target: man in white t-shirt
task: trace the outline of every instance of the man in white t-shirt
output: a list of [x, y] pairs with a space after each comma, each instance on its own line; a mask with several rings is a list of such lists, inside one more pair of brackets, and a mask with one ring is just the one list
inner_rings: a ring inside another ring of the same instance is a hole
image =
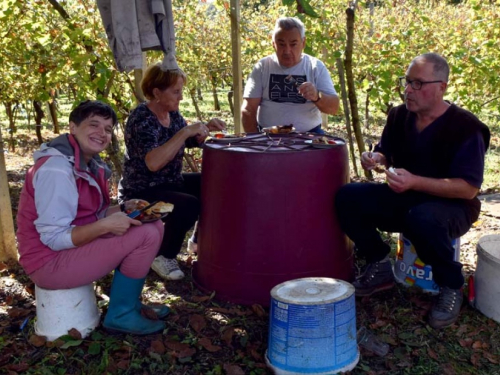
[[324, 64], [319, 60], [302, 52], [305, 46], [305, 29], [303, 24], [298, 18], [288, 17], [277, 19], [273, 35], [273, 46], [276, 53], [260, 60], [255, 66], [246, 84], [243, 96], [242, 113], [242, 124], [246, 132], [257, 132], [260, 128], [268, 128], [273, 126], [293, 124], [297, 131], [303, 132], [310, 131], [323, 134], [321, 127], [321, 112], [333, 115], [337, 112], [339, 105], [339, 100], [329, 73]]

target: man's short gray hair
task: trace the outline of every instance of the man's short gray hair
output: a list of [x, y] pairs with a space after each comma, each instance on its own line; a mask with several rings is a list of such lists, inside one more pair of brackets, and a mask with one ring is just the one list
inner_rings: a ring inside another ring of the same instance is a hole
[[277, 19], [273, 33], [273, 38], [272, 36], [273, 41], [275, 41], [275, 37], [277, 33], [281, 30], [291, 30], [296, 27], [299, 31], [302, 39], [303, 41], [305, 37], [305, 29], [304, 25], [300, 19], [293, 17], [282, 17]]
[[436, 53], [425, 53], [414, 58], [412, 62], [423, 61], [433, 64], [433, 73], [436, 79], [440, 79], [448, 83], [450, 69], [448, 64], [445, 58], [440, 55]]

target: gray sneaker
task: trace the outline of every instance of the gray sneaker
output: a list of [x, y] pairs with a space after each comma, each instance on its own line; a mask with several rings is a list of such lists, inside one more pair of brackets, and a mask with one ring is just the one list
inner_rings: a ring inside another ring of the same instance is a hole
[[176, 259], [170, 259], [163, 257], [165, 256], [161, 256], [156, 257], [151, 266], [151, 267], [158, 275], [164, 279], [169, 280], [177, 280], [182, 279], [185, 275], [180, 269]]
[[451, 289], [447, 287], [440, 287], [440, 292], [435, 303], [432, 307], [429, 317], [429, 324], [432, 328], [437, 329], [444, 328], [454, 323], [458, 319], [463, 299], [463, 294], [461, 289]]
[[392, 270], [392, 266], [390, 261], [385, 261], [381, 262], [377, 262], [368, 264], [363, 274], [360, 276], [352, 283], [355, 288], [355, 295], [360, 297], [365, 296], [369, 296], [374, 293], [393, 288], [395, 284], [393, 271]]

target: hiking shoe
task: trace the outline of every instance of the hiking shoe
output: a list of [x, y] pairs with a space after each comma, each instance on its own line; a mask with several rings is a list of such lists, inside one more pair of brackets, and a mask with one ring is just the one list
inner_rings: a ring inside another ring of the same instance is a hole
[[187, 246], [187, 250], [188, 254], [197, 254], [197, 248], [198, 246], [196, 242], [195, 243], [192, 237], [188, 240]]
[[395, 284], [394, 279], [394, 275], [392, 269], [391, 261], [385, 261], [383, 262], [377, 262], [368, 264], [363, 274], [356, 279], [352, 284], [355, 288], [355, 296], [369, 296], [377, 292], [393, 288]]
[[435, 303], [433, 305], [429, 317], [429, 325], [435, 329], [439, 329], [444, 328], [454, 323], [457, 319], [459, 315], [463, 299], [462, 289], [451, 289], [447, 287], [440, 287], [440, 292]]
[[151, 270], [152, 269], [162, 278], [166, 280], [177, 280], [182, 279], [185, 275], [180, 269], [176, 259], [168, 259], [161, 255], [156, 257], [151, 266]]

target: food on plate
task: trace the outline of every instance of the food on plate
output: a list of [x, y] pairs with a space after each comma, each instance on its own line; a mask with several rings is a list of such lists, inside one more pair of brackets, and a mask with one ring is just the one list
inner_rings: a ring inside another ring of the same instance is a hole
[[215, 139], [227, 139], [242, 138], [246, 136], [246, 133], [234, 134], [228, 134], [220, 133], [216, 133], [214, 136]]
[[[174, 207], [174, 205], [170, 203], [166, 203], [160, 200], [151, 207], [147, 209], [134, 219], [144, 221], [153, 221], [158, 219], [172, 211]], [[148, 206], [150, 203], [147, 201], [139, 199], [133, 199], [125, 202], [125, 213], [129, 214], [137, 210], [141, 210]]]
[[336, 143], [335, 141], [324, 136], [321, 136], [321, 137], [313, 139], [312, 142], [314, 144], [326, 144], [335, 145]]
[[161, 201], [159, 202], [158, 202], [153, 206], [144, 212], [148, 215], [153, 215], [160, 214], [160, 216], [166, 213], [169, 213], [173, 211], [174, 205], [170, 203], [166, 203], [162, 201]]
[[132, 199], [125, 202], [125, 212], [128, 214], [136, 210], [140, 210], [144, 208], [149, 205], [149, 202], [145, 200], [139, 199]]
[[295, 130], [292, 124], [288, 125], [274, 126], [268, 129], [269, 133], [274, 134], [284, 134], [289, 133]]

